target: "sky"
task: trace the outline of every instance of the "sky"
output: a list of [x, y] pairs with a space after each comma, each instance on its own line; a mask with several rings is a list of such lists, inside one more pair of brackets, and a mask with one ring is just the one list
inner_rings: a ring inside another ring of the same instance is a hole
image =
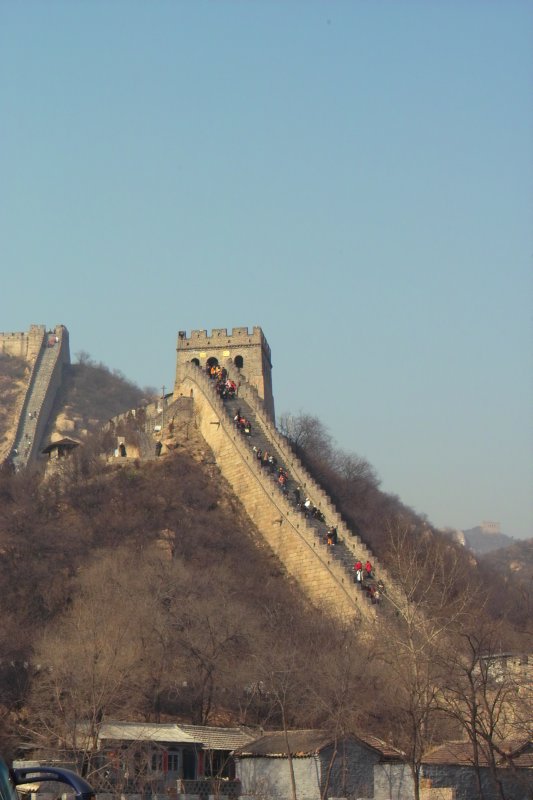
[[0, 1], [0, 331], [24, 331], [33, 323], [68, 326], [73, 357], [83, 351], [142, 386], [173, 387], [177, 331], [261, 325], [272, 350], [276, 412], [317, 415], [341, 448], [369, 460], [384, 488], [439, 527], [472, 528], [484, 520], [498, 521], [509, 536], [533, 537], [533, 213], [533, 4], [525, 0], [211, 0], [61, 0]]

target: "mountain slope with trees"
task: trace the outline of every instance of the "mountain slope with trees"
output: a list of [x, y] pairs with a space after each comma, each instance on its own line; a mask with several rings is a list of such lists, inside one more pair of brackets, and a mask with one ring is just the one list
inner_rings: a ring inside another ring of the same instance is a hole
[[[101, 455], [112, 450], [109, 434], [97, 426], [70, 460], [62, 476], [43, 481], [35, 474], [0, 474], [0, 572], [4, 624], [0, 633], [1, 741], [4, 752], [13, 753], [26, 744], [50, 757], [72, 748], [76, 732], [72, 720], [85, 720], [94, 736], [102, 719], [180, 720], [201, 723], [326, 728], [337, 734], [364, 729], [392, 742], [407, 752], [415, 782], [422, 752], [447, 737], [469, 732], [467, 656], [479, 671], [486, 653], [497, 648], [528, 650], [532, 645], [531, 614], [525, 610], [524, 595], [516, 592], [488, 566], [438, 532], [395, 497], [381, 492], [376, 474], [367, 462], [337, 448], [323, 425], [311, 416], [282, 418], [282, 430], [318, 481], [326, 488], [344, 516], [382, 559], [400, 588], [394, 603], [385, 596], [373, 626], [335, 624], [307, 601], [255, 530], [193, 425], [179, 448], [155, 462], [106, 462]], [[491, 744], [510, 732], [487, 719], [488, 710], [478, 712]], [[70, 401], [84, 419], [96, 419], [112, 408], [107, 399], [97, 410]], [[94, 754], [89, 746], [77, 755], [89, 775]], [[517, 700], [511, 689], [503, 697], [501, 719], [510, 719], [506, 705]], [[481, 703], [487, 684], [474, 686], [475, 699]], [[114, 394], [105, 388], [95, 390], [100, 400]], [[89, 382], [93, 365], [83, 365]]]

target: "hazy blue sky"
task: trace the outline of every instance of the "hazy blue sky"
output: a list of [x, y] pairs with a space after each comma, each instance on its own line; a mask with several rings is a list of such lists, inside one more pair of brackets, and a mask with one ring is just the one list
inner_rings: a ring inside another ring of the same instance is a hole
[[0, 3], [0, 330], [26, 330], [31, 323], [68, 326], [73, 354], [83, 350], [142, 385], [172, 386], [177, 330], [261, 325], [272, 347], [277, 413], [302, 410], [320, 416], [341, 446], [368, 458], [382, 479], [382, 486], [440, 526], [472, 527], [484, 519], [498, 521], [510, 536], [533, 536], [532, 164], [533, 4], [525, 0], [331, 1], [178, 2], [6, 0]]

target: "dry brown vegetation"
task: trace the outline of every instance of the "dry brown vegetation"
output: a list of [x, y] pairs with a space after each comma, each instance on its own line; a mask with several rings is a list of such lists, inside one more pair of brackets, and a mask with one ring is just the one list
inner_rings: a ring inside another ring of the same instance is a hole
[[93, 430], [113, 416], [144, 405], [153, 398], [155, 390], [149, 387], [142, 389], [129, 380], [118, 370], [112, 370], [101, 363], [97, 363], [86, 353], [79, 353], [77, 362], [64, 367], [62, 384], [55, 403], [54, 416], [64, 413], [70, 418], [78, 421], [78, 427]]
[[29, 373], [29, 367], [23, 359], [5, 354], [0, 354], [0, 458], [8, 454], [3, 452], [5, 448], [9, 447], [11, 438], [15, 432], [14, 428], [17, 418], [16, 413], [17, 405], [22, 399]]
[[[102, 469], [102, 463], [91, 460], [88, 447], [63, 484], [52, 480], [40, 485], [30, 474], [0, 476], [0, 581], [4, 589], [2, 642], [4, 703], [20, 715], [21, 729], [31, 741], [62, 738], [72, 717], [98, 720], [106, 715], [157, 720], [169, 715], [198, 722], [228, 721], [279, 724], [281, 709], [272, 689], [283, 670], [277, 663], [290, 649], [294, 656], [290, 680], [309, 691], [309, 666], [328, 653], [342, 646], [342, 632], [334, 633], [316, 609], [311, 609], [268, 548], [264, 547], [238, 502], [211, 464], [201, 465], [185, 452], [151, 464]], [[326, 717], [328, 712], [318, 700], [304, 706], [293, 691], [282, 711], [290, 724], [311, 724]], [[315, 697], [326, 673], [312, 671]], [[360, 670], [359, 658], [352, 668]]]
[[[1, 744], [8, 754], [28, 742], [50, 755], [72, 745], [76, 719], [86, 721], [94, 735], [102, 718], [177, 720], [216, 724], [253, 723], [267, 727], [321, 726], [338, 733], [363, 729], [390, 740], [408, 752], [415, 778], [424, 749], [471, 724], [463, 715], [470, 697], [465, 686], [465, 660], [482, 621], [492, 633], [482, 645], [528, 649], [531, 645], [530, 624], [509, 584], [500, 597], [498, 579], [394, 497], [384, 494], [370, 464], [335, 448], [324, 427], [316, 419], [292, 419], [284, 430], [310, 469], [330, 493], [347, 520], [361, 532], [388, 568], [400, 588], [394, 604], [385, 598], [374, 630], [333, 624], [309, 604], [254, 529], [196, 431], [190, 431], [173, 454], [153, 462], [106, 465], [100, 454], [113, 449], [107, 433], [94, 434], [76, 454], [63, 477], [40, 482], [33, 474], [0, 474], [0, 579], [3, 601], [3, 625], [0, 632]], [[80, 373], [101, 399], [98, 414], [107, 413], [120, 392], [100, 387], [94, 379], [111, 375], [85, 362]], [[78, 754], [90, 775], [92, 754], [90, 747]], [[81, 414], [96, 418], [91, 406], [78, 405]], [[474, 655], [476, 669], [485, 653], [479, 645]], [[74, 405], [79, 387], [70, 386], [69, 402]], [[474, 689], [486, 698], [487, 684]], [[130, 396], [127, 404], [137, 406], [139, 397]]]

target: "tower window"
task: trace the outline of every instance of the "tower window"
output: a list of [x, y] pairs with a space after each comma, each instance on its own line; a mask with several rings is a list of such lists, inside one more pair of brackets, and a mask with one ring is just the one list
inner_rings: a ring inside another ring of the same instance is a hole
[[243, 367], [244, 363], [243, 356], [239, 355], [234, 358], [234, 363], [236, 367], [240, 369]]

